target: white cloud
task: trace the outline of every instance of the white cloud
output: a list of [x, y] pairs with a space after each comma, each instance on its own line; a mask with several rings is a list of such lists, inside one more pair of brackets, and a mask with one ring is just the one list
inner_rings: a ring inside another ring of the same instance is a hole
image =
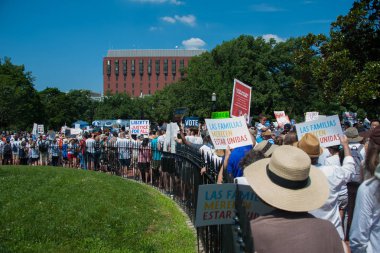
[[145, 3], [158, 4], [163, 4], [167, 3], [177, 5], [183, 5], [184, 3], [184, 2], [176, 0], [130, 0], [131, 2], [135, 2], [145, 4]]
[[263, 3], [261, 4], [252, 5], [251, 8], [254, 10], [252, 11], [259, 12], [276, 12], [283, 11], [283, 9], [276, 7], [275, 6]]
[[178, 21], [187, 25], [191, 26], [195, 26], [196, 22], [196, 17], [193, 15], [186, 15], [182, 16], [176, 15], [173, 17]]
[[153, 31], [151, 32], [156, 31], [161, 31], [162, 29], [162, 27], [151, 26], [149, 29], [149, 31]]
[[169, 23], [176, 23], [176, 19], [173, 18], [168, 16], [164, 16], [166, 17], [162, 17], [161, 20], [162, 20]]
[[287, 39], [282, 38], [277, 35], [271, 34], [264, 34], [266, 35], [262, 35], [262, 38], [267, 42], [269, 42], [271, 38], [275, 39], [277, 43], [278, 42], [283, 42]]
[[206, 45], [206, 44], [202, 39], [198, 38], [190, 38], [190, 39], [182, 41], [182, 45], [186, 48], [184, 49], [200, 49]]
[[185, 25], [194, 26], [196, 25], [196, 18], [195, 16], [190, 14], [191, 15], [186, 15], [182, 16], [176, 15], [174, 17], [164, 16], [166, 17], [161, 17], [161, 21], [162, 20], [165, 22], [173, 24], [177, 22], [185, 24]]

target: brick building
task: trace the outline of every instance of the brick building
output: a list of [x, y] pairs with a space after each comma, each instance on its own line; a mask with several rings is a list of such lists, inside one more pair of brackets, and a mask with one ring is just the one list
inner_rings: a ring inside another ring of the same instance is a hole
[[177, 81], [184, 77], [184, 73], [183, 69], [187, 67], [189, 59], [194, 56], [200, 55], [205, 50], [168, 50], [159, 49], [155, 50], [109, 50], [106, 57], [103, 60], [103, 86], [104, 94], [111, 93], [127, 93], [133, 97], [155, 94], [154, 92], [162, 89], [169, 84]]

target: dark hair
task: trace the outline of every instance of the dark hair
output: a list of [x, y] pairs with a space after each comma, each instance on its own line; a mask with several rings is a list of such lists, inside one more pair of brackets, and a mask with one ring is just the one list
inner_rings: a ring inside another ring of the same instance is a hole
[[262, 159], [265, 158], [265, 154], [260, 151], [255, 150], [251, 150], [251, 151], [247, 153], [241, 161], [240, 160], [239, 166], [244, 169], [246, 167], [253, 163]]
[[[377, 166], [380, 161], [379, 160], [380, 149], [380, 145], [377, 145], [374, 141], [370, 139], [369, 142], [367, 151], [364, 163], [364, 168], [365, 172], [368, 172], [371, 177], [374, 176], [374, 173]], [[363, 178], [366, 179], [368, 178]]]
[[148, 146], [149, 142], [149, 138], [144, 138], [141, 144], [144, 148], [145, 147]]
[[297, 136], [298, 135], [294, 132], [288, 132], [284, 137], [283, 145], [294, 145], [292, 144], [298, 141]]

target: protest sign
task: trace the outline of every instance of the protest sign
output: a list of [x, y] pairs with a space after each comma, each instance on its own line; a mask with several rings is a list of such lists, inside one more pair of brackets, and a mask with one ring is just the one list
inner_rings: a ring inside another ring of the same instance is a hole
[[216, 119], [229, 118], [230, 116], [230, 112], [228, 111], [223, 111], [221, 112], [212, 112], [211, 117], [212, 119]]
[[130, 120], [130, 130], [131, 134], [144, 135], [148, 135], [149, 133], [149, 120]]
[[323, 117], [317, 120], [313, 121], [306, 122], [295, 125], [296, 127], [298, 139], [300, 140], [304, 134], [309, 133], [313, 134], [319, 138], [320, 144], [323, 147], [328, 147], [340, 144], [339, 136], [343, 134], [338, 115]]
[[184, 120], [184, 124], [185, 128], [188, 128], [193, 127], [198, 128], [199, 124], [199, 117], [185, 117]]
[[234, 79], [234, 83], [232, 99], [231, 108], [231, 117], [236, 117], [245, 116], [246, 120], [250, 115], [251, 93], [251, 87], [236, 79]]
[[318, 118], [319, 112], [306, 112], [305, 117], [305, 122], [313, 121], [314, 120], [318, 120], [319, 116]]
[[274, 111], [274, 114], [279, 127], [283, 128], [283, 127], [286, 123], [290, 123], [289, 117], [286, 115], [284, 111]]
[[39, 134], [43, 134], [44, 132], [44, 125], [37, 125], [37, 133]]
[[346, 122], [350, 122], [350, 123], [352, 127], [355, 123], [359, 122], [357, 120], [357, 113], [351, 112], [344, 112], [342, 116], [343, 116], [343, 121]]
[[240, 200], [242, 200], [242, 206], [246, 208], [246, 213], [249, 219], [268, 213], [274, 209], [263, 203], [258, 197], [249, 185], [240, 185], [228, 183], [226, 184], [210, 184], [200, 185], [199, 184], [195, 225], [196, 227], [212, 225], [229, 224], [234, 223], [235, 211], [235, 200], [237, 196], [237, 189], [239, 192]]
[[244, 117], [235, 117], [237, 118], [215, 119], [205, 119], [208, 131], [214, 145], [215, 149], [226, 149], [228, 145], [231, 148], [241, 147], [240, 146], [252, 145], [252, 140], [245, 121]]
[[37, 135], [37, 127], [38, 127], [37, 123], [34, 123], [33, 126], [32, 134], [35, 135]]

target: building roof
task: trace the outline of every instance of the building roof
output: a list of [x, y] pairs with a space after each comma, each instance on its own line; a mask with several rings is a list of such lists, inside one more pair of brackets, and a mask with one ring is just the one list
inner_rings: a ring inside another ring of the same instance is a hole
[[137, 49], [133, 50], [108, 50], [107, 57], [190, 57], [197, 56], [207, 51], [205, 50], [195, 50], [175, 49]]

